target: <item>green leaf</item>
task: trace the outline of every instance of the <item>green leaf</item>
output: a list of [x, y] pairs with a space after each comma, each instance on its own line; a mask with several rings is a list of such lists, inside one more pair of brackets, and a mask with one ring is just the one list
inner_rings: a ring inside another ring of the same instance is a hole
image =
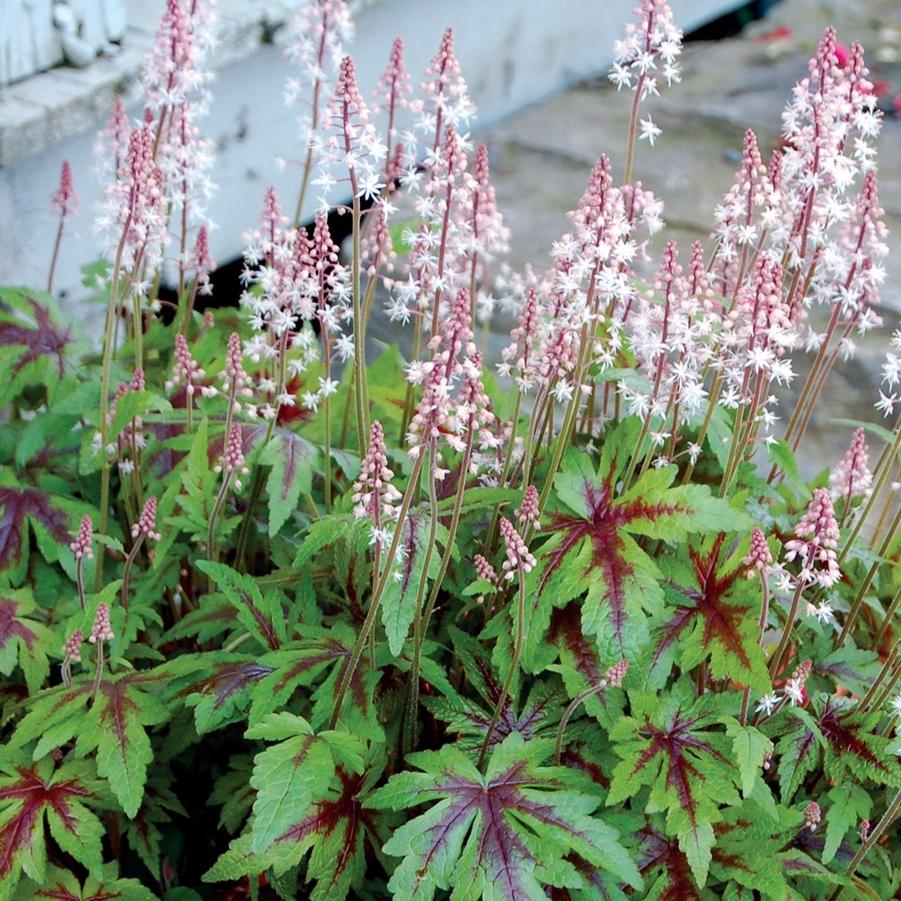
[[426, 517], [408, 515], [404, 522], [395, 569], [386, 585], [381, 602], [381, 615], [391, 653], [396, 657], [400, 655], [416, 613], [416, 602], [426, 560], [425, 547], [428, 530], [428, 522]]
[[195, 562], [195, 566], [216, 582], [227, 599], [235, 609], [240, 623], [265, 647], [272, 650], [278, 650], [286, 638], [285, 618], [279, 600], [280, 594], [274, 590], [263, 595], [253, 578], [237, 572], [226, 565], [205, 560]]
[[599, 868], [637, 889], [642, 880], [628, 853], [619, 842], [617, 831], [593, 815], [598, 798], [578, 790], [579, 781], [565, 768], [540, 766], [551, 745], [541, 741], [524, 742], [519, 734], [511, 734], [493, 752], [483, 776], [467, 756], [454, 746], [410, 755], [407, 760], [421, 772], [404, 772], [397, 774], [367, 802], [370, 808], [399, 810], [431, 803], [430, 809], [399, 827], [384, 847], [385, 854], [402, 857], [388, 885], [396, 898], [432, 899], [438, 890], [466, 891], [466, 898], [505, 899], [545, 898], [543, 886], [553, 873], [576, 876], [570, 860], [582, 861], [589, 869]]
[[735, 761], [740, 772], [742, 793], [745, 798], [749, 797], [754, 787], [755, 779], [759, 777], [764, 760], [767, 754], [772, 752], [773, 744], [770, 739], [757, 729], [751, 726], [741, 726], [738, 722], [733, 720], [727, 724], [727, 734], [732, 737], [732, 747]]
[[83, 756], [96, 748], [97, 773], [108, 780], [111, 789], [128, 817], [134, 817], [141, 805], [147, 778], [147, 769], [155, 754], [145, 727], [158, 725], [169, 719], [169, 713], [156, 692], [141, 689], [138, 676], [127, 675], [114, 680], [103, 680], [95, 700], [91, 706], [78, 735], [76, 749]]
[[269, 501], [268, 535], [274, 537], [297, 507], [300, 493], [310, 493], [312, 481], [312, 466], [315, 456], [313, 446], [291, 431], [277, 434], [266, 450], [267, 461], [271, 461], [272, 465], [267, 482], [267, 493]]
[[286, 833], [327, 790], [335, 775], [335, 767], [329, 745], [315, 737], [305, 722], [306, 733], [285, 740], [256, 755], [251, 783], [258, 793], [253, 807], [254, 813], [252, 849], [256, 852], [263, 852]]
[[823, 864], [828, 864], [834, 857], [844, 837], [849, 829], [856, 828], [858, 821], [868, 819], [872, 806], [872, 800], [868, 792], [855, 783], [847, 783], [831, 789], [827, 795], [831, 803], [826, 813], [826, 835], [822, 858]]
[[47, 856], [44, 829], [45, 820], [53, 838], [63, 851], [69, 853], [92, 874], [99, 874], [101, 867], [103, 826], [91, 808], [98, 803], [98, 786], [90, 765], [82, 761], [67, 762], [56, 768], [50, 759], [32, 764], [18, 754], [6, 759], [0, 759], [0, 899], [6, 900], [23, 872], [41, 886], [46, 880]]
[[8, 677], [17, 665], [21, 668], [30, 694], [37, 692], [49, 674], [50, 668], [45, 649], [53, 644], [53, 634], [35, 617], [39, 612], [29, 589], [12, 590], [0, 588], [0, 673]]

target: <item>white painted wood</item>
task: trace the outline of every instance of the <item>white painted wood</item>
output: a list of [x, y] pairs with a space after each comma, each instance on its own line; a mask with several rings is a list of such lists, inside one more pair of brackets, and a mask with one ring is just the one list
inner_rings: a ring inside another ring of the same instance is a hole
[[88, 64], [112, 43], [123, 39], [126, 23], [126, 0], [0, 0], [0, 86], [11, 84], [66, 62], [79, 67]]
[[[70, 159], [81, 200], [81, 214], [71, 225], [57, 269], [56, 285], [75, 302], [85, 295], [79, 267], [97, 254], [91, 219], [103, 188], [92, 177], [94, 136], [111, 109], [114, 96], [124, 90], [130, 113], [140, 115], [140, 106], [134, 102], [134, 86], [166, 0], [127, 0], [128, 26], [118, 57], [101, 59], [81, 71], [63, 67], [13, 84], [0, 94], [0, 282], [15, 260], [15, 274], [7, 273], [5, 279], [38, 285], [45, 276], [47, 262], [34, 248], [51, 248], [56, 222], [48, 206], [64, 159]], [[408, 67], [418, 83], [446, 25], [455, 27], [457, 53], [480, 113], [477, 125], [482, 128], [562, 87], [602, 71], [609, 62], [609, 50], [637, 0], [351, 0], [357, 15], [357, 39], [353, 46], [361, 85], [374, 85], [385, 64], [391, 41], [399, 33], [406, 41]], [[285, 33], [277, 28], [298, 7], [300, 0], [217, 0], [221, 16], [214, 65], [218, 71], [210, 114], [201, 127], [217, 148], [216, 180], [221, 185], [208, 210], [218, 227], [211, 235], [213, 257], [224, 262], [241, 254], [241, 235], [256, 215], [266, 186], [272, 182], [285, 198], [297, 192], [297, 169], [274, 170], [273, 158], [296, 159], [299, 152], [295, 116], [281, 105], [281, 85], [298, 71], [279, 50]], [[741, 0], [671, 0], [680, 25], [688, 29], [736, 5]], [[261, 41], [275, 32], [275, 46]], [[23, 0], [0, 0], [1, 4], [21, 4]]]

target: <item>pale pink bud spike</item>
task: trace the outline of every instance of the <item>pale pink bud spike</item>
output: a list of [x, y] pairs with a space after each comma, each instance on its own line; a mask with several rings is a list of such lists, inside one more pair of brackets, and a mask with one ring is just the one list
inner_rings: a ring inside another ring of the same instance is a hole
[[84, 640], [84, 636], [81, 629], [76, 629], [63, 645], [63, 665], [66, 666], [74, 663], [81, 662], [81, 647]]
[[374, 420], [371, 425], [368, 451], [362, 462], [359, 477], [354, 483], [352, 498], [355, 504], [355, 517], [360, 518], [368, 517], [372, 520], [375, 540], [383, 540], [386, 536], [381, 532], [385, 523], [397, 518], [397, 505], [401, 498], [401, 494], [391, 483], [395, 473], [388, 467], [387, 451], [382, 425], [378, 420]]
[[62, 164], [60, 181], [59, 186], [52, 199], [52, 209], [59, 214], [62, 219], [74, 214], [77, 208], [79, 199], [74, 187], [71, 165], [69, 160], [64, 160]]
[[627, 659], [622, 659], [607, 670], [605, 677], [606, 684], [610, 687], [620, 687], [622, 684], [627, 674], [629, 665]]
[[765, 535], [758, 527], [752, 531], [750, 543], [749, 552], [742, 562], [749, 569], [748, 577], [752, 578], [758, 573], [767, 574], [774, 562]]
[[145, 537], [149, 540], [159, 541], [161, 537], [159, 532], [156, 531], [156, 521], [158, 502], [156, 497], [151, 496], [146, 499], [141, 513], [138, 522], [132, 525], [131, 530], [132, 537], [136, 539], [141, 536]]
[[497, 574], [491, 563], [481, 554], [476, 554], [474, 558], [474, 563], [477, 575], [479, 579], [495, 584], [498, 580]]
[[819, 805], [816, 801], [810, 801], [804, 809], [804, 816], [805, 826], [812, 832], [816, 830], [821, 820], [821, 809]]
[[115, 636], [112, 630], [109, 615], [109, 606], [105, 603], [100, 603], [97, 609], [93, 626], [88, 639], [89, 643], [94, 644], [98, 642], [105, 642], [112, 641]]
[[203, 295], [208, 295], [212, 293], [210, 278], [210, 273], [215, 269], [216, 264], [210, 253], [208, 231], [206, 225], [201, 225], [198, 230], [196, 239], [191, 256], [191, 264], [195, 271], [198, 292]]
[[81, 520], [76, 538], [69, 545], [70, 549], [72, 550], [76, 560], [81, 560], [82, 558], [93, 559], [93, 552], [92, 548], [93, 536], [93, 526], [90, 516], [84, 515]]
[[165, 383], [168, 391], [183, 385], [188, 396], [194, 395], [197, 386], [203, 378], [205, 374], [203, 369], [199, 367], [191, 354], [187, 341], [181, 333], [177, 333], [175, 337], [175, 359], [172, 378]]
[[227, 479], [234, 474], [238, 476], [234, 483], [236, 489], [240, 490], [242, 486], [241, 477], [247, 474], [249, 470], [246, 464], [243, 448], [243, 432], [240, 425], [234, 423], [226, 438], [218, 470], [225, 473]]
[[503, 563], [504, 578], [511, 581], [517, 573], [529, 573], [536, 564], [536, 560], [529, 550], [523, 538], [508, 519], [501, 517], [500, 522], [500, 531], [505, 543], [507, 559]]
[[539, 497], [537, 489], [534, 485], [529, 485], [524, 493], [522, 502], [516, 513], [516, 517], [520, 526], [537, 526], [539, 521]]
[[815, 582], [826, 588], [830, 587], [841, 579], [835, 551], [840, 535], [831, 499], [828, 490], [817, 488], [807, 510], [795, 528], [795, 537], [786, 542], [786, 560], [791, 561], [798, 558], [801, 564], [800, 580], [807, 584]]
[[842, 498], [848, 503], [855, 497], [866, 494], [872, 486], [872, 474], [869, 468], [869, 457], [865, 431], [862, 427], [855, 432], [848, 450], [842, 460], [830, 475], [830, 484], [832, 491], [832, 496], [836, 499]]

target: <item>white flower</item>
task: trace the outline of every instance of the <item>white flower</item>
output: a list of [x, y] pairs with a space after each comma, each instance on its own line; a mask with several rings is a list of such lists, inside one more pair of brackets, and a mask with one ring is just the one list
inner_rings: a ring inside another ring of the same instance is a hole
[[824, 600], [818, 605], [808, 605], [808, 613], [816, 618], [818, 622], [825, 624], [831, 623], [835, 620], [834, 609], [828, 602]]
[[757, 712], [769, 716], [780, 702], [777, 694], [773, 693], [761, 696], [757, 703], [756, 708]]
[[791, 679], [786, 682], [784, 690], [786, 695], [794, 706], [803, 703], [804, 699], [804, 684], [799, 680]]
[[662, 133], [662, 129], [656, 126], [650, 116], [646, 119], [640, 120], [641, 129], [640, 140], [647, 140], [652, 148], [656, 140]]
[[890, 707], [894, 716], [901, 717], [901, 692], [890, 701]]

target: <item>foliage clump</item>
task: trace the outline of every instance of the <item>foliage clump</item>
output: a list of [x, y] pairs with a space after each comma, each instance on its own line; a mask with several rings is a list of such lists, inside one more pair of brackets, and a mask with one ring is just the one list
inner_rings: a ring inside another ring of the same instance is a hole
[[[4, 742], [0, 757], [0, 898], [121, 899], [227, 897], [396, 898], [892, 898], [901, 886], [896, 821], [901, 806], [898, 512], [892, 497], [901, 427], [846, 423], [850, 450], [832, 471], [804, 480], [795, 459], [833, 366], [855, 334], [876, 326], [884, 244], [874, 142], [881, 124], [860, 46], [839, 58], [830, 28], [783, 115], [785, 142], [765, 161], [752, 131], [708, 242], [684, 250], [666, 240], [653, 278], [641, 280], [664, 222], [662, 203], [631, 177], [637, 147], [662, 135], [641, 104], [678, 79], [681, 36], [665, 0], [643, 0], [616, 51], [611, 81], [633, 94], [624, 173], [601, 156], [548, 265], [513, 274], [502, 263], [509, 236], [491, 186], [488, 151], [467, 138], [473, 109], [448, 30], [415, 97], [398, 38], [371, 107], [344, 51], [354, 29], [343, 0], [310, 0], [298, 16], [290, 49], [302, 72], [286, 93], [312, 101], [301, 119], [299, 194], [293, 219], [270, 188], [246, 251], [245, 293], [238, 310], [210, 305], [212, 261], [203, 204], [211, 188], [212, 152], [198, 125], [208, 100], [215, 17], [206, 2], [170, 0], [144, 74], [145, 115], [133, 124], [118, 104], [98, 146], [109, 192], [98, 222], [109, 255], [85, 271], [107, 311], [99, 351], [67, 325], [51, 294], [55, 261], [77, 198], [68, 164], [52, 203], [61, 218], [46, 291], [0, 288], [0, 401], [7, 413], [0, 443], [0, 655]], [[366, 325], [381, 304], [410, 342], [366, 355]], [[353, 237], [341, 250], [328, 230], [328, 205], [343, 192]], [[510, 320], [510, 340], [497, 361], [485, 360], [482, 339], [494, 316]], [[891, 351], [876, 407], [891, 415], [901, 366]], [[778, 405], [805, 351], [812, 359], [802, 384]], [[399, 218], [401, 188], [414, 195], [415, 219]], [[314, 190], [322, 193], [313, 223], [301, 223]], [[160, 283], [177, 284], [176, 301], [164, 303]]]

